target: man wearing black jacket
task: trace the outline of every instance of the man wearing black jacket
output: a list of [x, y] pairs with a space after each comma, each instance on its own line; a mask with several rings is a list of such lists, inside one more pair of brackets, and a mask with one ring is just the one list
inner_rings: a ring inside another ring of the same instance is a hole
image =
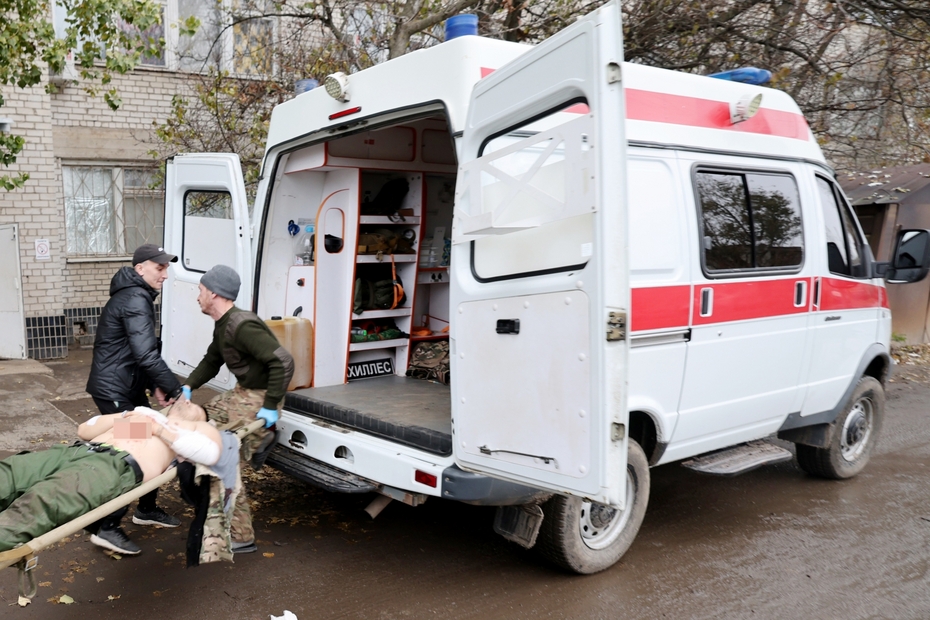
[[[168, 263], [177, 261], [177, 257], [152, 244], [145, 244], [135, 250], [131, 267], [122, 267], [111, 280], [110, 298], [99, 317], [95, 340], [92, 365], [86, 389], [102, 414], [130, 411], [139, 406], [150, 407], [146, 390], [151, 389], [162, 407], [172, 403], [182, 394], [182, 386], [161, 357], [159, 340], [156, 336], [154, 303], [168, 274]], [[130, 540], [119, 524], [129, 508], [122, 508], [88, 528], [92, 533], [91, 540], [94, 544], [123, 554], [134, 555], [140, 553], [140, 548]], [[181, 523], [176, 517], [167, 514], [156, 505], [157, 489], [141, 498], [132, 520], [137, 524], [176, 527]]]

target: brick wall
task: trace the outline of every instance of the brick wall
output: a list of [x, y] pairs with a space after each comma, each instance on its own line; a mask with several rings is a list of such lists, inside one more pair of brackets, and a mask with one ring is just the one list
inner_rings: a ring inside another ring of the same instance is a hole
[[[140, 69], [129, 75], [114, 77], [113, 84], [119, 91], [123, 103], [119, 111], [112, 111], [101, 97], [89, 97], [80, 86], [68, 85], [51, 95], [45, 92], [45, 84], [24, 90], [1, 87], [6, 103], [0, 110], [0, 116], [13, 119], [13, 130], [28, 140], [24, 150], [9, 172], [25, 171], [31, 174], [25, 188], [9, 192], [0, 191], [0, 223], [17, 223], [19, 230], [26, 335], [29, 356], [41, 359], [66, 356], [68, 343], [86, 342], [96, 328], [96, 316], [108, 298], [109, 282], [115, 272], [128, 262], [67, 262], [64, 204], [61, 171], [62, 163], [100, 164], [154, 163], [148, 151], [155, 147], [153, 124], [163, 122], [170, 111], [171, 98], [185, 88], [185, 76], [158, 69]], [[35, 258], [35, 242], [39, 239], [48, 239], [51, 250], [51, 260], [40, 261]], [[76, 339], [75, 322], [86, 324], [87, 333]]]

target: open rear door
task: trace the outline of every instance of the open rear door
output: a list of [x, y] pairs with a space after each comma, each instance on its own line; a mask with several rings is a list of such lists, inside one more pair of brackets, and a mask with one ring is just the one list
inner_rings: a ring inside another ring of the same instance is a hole
[[453, 231], [452, 290], [452, 376], [454, 456], [461, 468], [623, 508], [625, 500], [627, 432], [626, 386], [628, 350], [625, 328], [629, 305], [621, 23], [617, 6], [612, 3], [592, 13], [478, 83], [473, 90], [464, 136]]
[[[214, 320], [201, 313], [197, 300], [200, 279], [205, 272], [217, 264], [225, 264], [235, 269], [241, 277], [241, 286], [236, 305], [244, 309], [252, 308], [252, 264], [250, 227], [247, 202], [239, 157], [233, 154], [186, 154], [173, 157], [167, 161], [166, 179], [165, 250], [179, 257], [179, 262], [171, 264], [162, 296], [162, 329], [163, 355], [172, 371], [184, 376], [189, 375], [203, 357], [212, 339]], [[224, 366], [210, 385], [219, 389], [229, 389], [235, 384], [235, 378]]]

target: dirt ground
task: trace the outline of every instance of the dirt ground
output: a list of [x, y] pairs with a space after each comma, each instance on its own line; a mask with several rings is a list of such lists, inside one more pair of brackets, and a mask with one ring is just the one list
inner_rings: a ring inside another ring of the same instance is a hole
[[[560, 572], [492, 533], [493, 509], [432, 500], [417, 509], [393, 503], [374, 521], [362, 511], [371, 498], [324, 493], [267, 468], [248, 481], [256, 520], [258, 553], [237, 557], [235, 562], [185, 568], [184, 543], [191, 514], [172, 485], [161, 492], [161, 505], [183, 519], [177, 531], [125, 525], [144, 553], [133, 558], [107, 555], [79, 535], [39, 554], [39, 593], [28, 607], [17, 607], [16, 570], [0, 571], [2, 618], [124, 618], [131, 617], [264, 619], [290, 610], [299, 618], [617, 618], [930, 618], [930, 427], [927, 416], [930, 399], [930, 356], [925, 349], [897, 351], [899, 361], [887, 386], [888, 401], [882, 438], [868, 468], [855, 479], [836, 483], [808, 477], [789, 461], [733, 478], [702, 476], [673, 464], [653, 469], [651, 501], [639, 537], [621, 562], [603, 573], [584, 578]], [[77, 349], [65, 363], [0, 362], [0, 458], [23, 449], [38, 449], [73, 438], [75, 424], [97, 412], [84, 390], [90, 352]], [[200, 402], [211, 395], [203, 389], [195, 395]]]

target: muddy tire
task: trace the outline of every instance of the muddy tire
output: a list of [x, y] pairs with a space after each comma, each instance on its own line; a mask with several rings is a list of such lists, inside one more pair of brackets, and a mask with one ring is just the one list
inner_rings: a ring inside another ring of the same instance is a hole
[[885, 396], [883, 386], [874, 377], [866, 376], [861, 378], [842, 413], [836, 420], [833, 436], [828, 447], [820, 448], [800, 444], [796, 446], [797, 461], [802, 470], [814, 476], [831, 479], [845, 479], [857, 475], [866, 465], [879, 435], [884, 415]]
[[644, 517], [649, 497], [650, 481], [648, 461], [641, 447], [631, 438], [628, 451], [626, 510], [621, 511], [574, 497], [557, 495], [543, 505], [544, 519], [542, 523], [536, 548], [543, 557], [562, 568], [581, 574], [591, 574], [607, 569], [618, 561], [631, 545], [637, 534]]

